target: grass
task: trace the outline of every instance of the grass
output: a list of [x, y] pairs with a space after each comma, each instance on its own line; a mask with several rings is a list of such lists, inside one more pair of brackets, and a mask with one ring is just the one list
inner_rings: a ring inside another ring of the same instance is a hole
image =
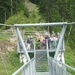
[[[12, 75], [12, 73], [13, 73], [23, 65], [20, 63], [20, 61], [19, 61], [19, 55], [17, 54], [16, 50], [10, 52], [10, 51], [6, 54], [1, 53], [2, 52], [6, 50], [0, 51], [0, 75]], [[6, 30], [0, 30], [0, 40], [3, 40], [2, 42], [3, 42], [2, 44], [5, 45], [6, 43], [4, 43], [4, 41], [5, 41], [10, 38], [9, 37], [11, 37], [12, 33], [11, 31], [6, 31]], [[0, 47], [1, 50], [6, 48], [2, 48], [2, 45]], [[9, 46], [7, 45], [7, 46]], [[4, 46], [3, 46], [4, 47]], [[21, 75], [21, 74], [20, 75]]]
[[[66, 46], [65, 56], [65, 60], [66, 64], [67, 64], [73, 67], [74, 69], [75, 67], [75, 55], [74, 54], [75, 52], [73, 51], [72, 50], [69, 46]], [[67, 67], [67, 71], [71, 73], [73, 75], [75, 75], [75, 72], [68, 68]]]
[[19, 57], [16, 51], [12, 51], [14, 52], [8, 52], [8, 54], [7, 55], [3, 55], [1, 59], [0, 57], [0, 62], [1, 60], [0, 65], [0, 75], [10, 75], [18, 69], [22, 64], [20, 64]]
[[12, 32], [10, 31], [6, 31], [0, 30], [0, 40], [4, 40], [8, 39], [8, 36], [9, 38], [12, 34]]

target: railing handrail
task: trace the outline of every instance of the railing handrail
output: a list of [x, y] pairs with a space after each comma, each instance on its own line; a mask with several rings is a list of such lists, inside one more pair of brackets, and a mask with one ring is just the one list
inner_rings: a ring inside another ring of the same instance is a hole
[[56, 61], [63, 65], [64, 65], [70, 69], [74, 71], [75, 71], [75, 68], [72, 67], [67, 64], [64, 63], [55, 59], [51, 57], [49, 59], [51, 58]]
[[53, 23], [37, 23], [33, 24], [35, 23], [31, 24], [33, 23], [29, 24], [14, 24], [15, 27], [23, 27], [28, 26], [26, 27], [31, 26], [49, 26], [60, 25], [69, 24], [66, 22], [55, 22]]
[[18, 69], [17, 71], [12, 74], [13, 75], [15, 75], [21, 71], [21, 70], [29, 63], [25, 64]]
[[25, 64], [24, 64], [16, 71], [11, 75], [15, 75], [19, 73], [24, 67], [35, 59], [36, 58], [32, 58], [30, 61]]

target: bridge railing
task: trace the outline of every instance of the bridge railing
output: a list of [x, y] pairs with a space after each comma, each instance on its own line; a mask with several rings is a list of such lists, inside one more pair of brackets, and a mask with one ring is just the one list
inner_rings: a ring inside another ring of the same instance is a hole
[[34, 58], [29, 61], [31, 62], [29, 62], [26, 64], [25, 64], [21, 67], [15, 72], [11, 75], [35, 75], [35, 59]]
[[72, 67], [66, 64], [64, 64], [60, 61], [56, 60], [51, 57], [47, 60], [49, 60], [49, 69], [50, 75], [74, 75], [75, 73], [75, 68]]
[[[44, 44], [41, 43], [34, 39], [33, 40], [32, 45], [30, 45], [30, 49], [27, 49], [27, 43], [25, 41], [24, 43], [28, 52], [34, 52], [34, 49], [39, 50], [43, 50], [47, 49], [47, 47], [46, 47], [48, 42], [48, 50], [49, 48], [49, 52], [50, 50], [52, 52], [56, 50], [57, 46], [55, 48], [54, 45], [54, 41], [51, 42], [50, 40], [49, 44], [48, 41], [47, 42], [47, 43], [46, 43]], [[23, 48], [22, 48], [20, 43], [18, 41], [17, 43], [17, 53], [24, 53], [24, 52]], [[64, 41], [63, 39], [62, 44], [60, 50], [60, 51], [64, 51], [65, 49], [64, 45]], [[57, 40], [57, 42], [58, 42], [58, 41]], [[57, 43], [57, 45], [58, 45], [58, 44]]]

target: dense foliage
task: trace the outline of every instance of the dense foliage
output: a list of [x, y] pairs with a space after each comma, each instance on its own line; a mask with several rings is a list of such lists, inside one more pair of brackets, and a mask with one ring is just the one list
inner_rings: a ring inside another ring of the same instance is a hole
[[39, 9], [41, 13], [43, 16], [44, 17], [45, 17], [47, 22], [51, 22], [60, 21], [74, 21], [75, 12], [74, 14], [75, 11], [74, 8], [75, 8], [75, 4], [74, 6], [75, 1], [71, 0], [43, 0], [45, 1], [41, 0], [40, 1], [38, 7], [39, 5]]
[[0, 0], [0, 15], [1, 13], [0, 18], [0, 23], [4, 23], [9, 17], [21, 10], [24, 10], [24, 12], [26, 8], [25, 5], [25, 1], [23, 0]]
[[[46, 22], [50, 22], [61, 21], [68, 21], [71, 22], [69, 21], [74, 21], [75, 12], [74, 7], [75, 9], [75, 4], [74, 6], [75, 2], [74, 0], [38, 0], [40, 1], [36, 0], [30, 0], [31, 2], [36, 3], [39, 7], [40, 12], [42, 15], [44, 19], [45, 17], [46, 21]], [[18, 11], [22, 10], [28, 15], [27, 12], [28, 14], [28, 11], [25, 6], [25, 0], [7, 0], [9, 1], [3, 0], [5, 1], [1, 0], [0, 1], [0, 5], [1, 3], [0, 8], [0, 12], [1, 10], [0, 15], [1, 13], [0, 19], [1, 17], [0, 23], [4, 23], [10, 16], [18, 12]]]
[[32, 3], [39, 4], [40, 0], [30, 0]]

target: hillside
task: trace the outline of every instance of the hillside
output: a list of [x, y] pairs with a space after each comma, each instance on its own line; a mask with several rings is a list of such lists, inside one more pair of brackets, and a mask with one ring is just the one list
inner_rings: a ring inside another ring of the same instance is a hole
[[[17, 37], [12, 35], [16, 35], [14, 34], [8, 34], [11, 33], [11, 31], [10, 33], [11, 29], [7, 29], [9, 30], [4, 31], [6, 30], [1, 31], [3, 32], [1, 33], [0, 34], [3, 34], [3, 36], [0, 36], [0, 62], [1, 60], [0, 65], [0, 70], [1, 68], [0, 73], [0, 75], [10, 75], [18, 69], [22, 64], [20, 64], [19, 59], [19, 57], [16, 50], [17, 48], [17, 43], [16, 45], [17, 41]], [[68, 45], [66, 45], [65, 56], [65, 62], [69, 65], [73, 67], [75, 67], [75, 54], [74, 53]], [[71, 70], [72, 75], [74, 75], [74, 71], [73, 74]], [[6, 35], [7, 33], [7, 36], [4, 35]], [[6, 38], [3, 38], [4, 37]]]
[[10, 75], [21, 66], [20, 62], [19, 61], [19, 57], [16, 51], [17, 47], [16, 41], [17, 43], [17, 37], [10, 33], [13, 31], [10, 29], [7, 30], [3, 30], [1, 31], [0, 29], [0, 75]]
[[30, 23], [34, 23], [45, 22], [44, 18], [43, 20], [42, 17], [38, 9], [38, 6], [37, 5], [32, 3], [29, 1], [30, 2], [25, 2], [25, 4], [27, 8], [24, 12], [23, 10], [17, 12], [17, 13], [12, 16], [11, 15], [5, 23], [7, 24], [11, 24], [12, 25], [17, 23], [18, 24]]
[[[22, 64], [20, 64], [19, 59], [19, 57], [16, 51], [17, 47], [16, 42], [17, 44], [17, 37], [15, 38], [10, 36], [13, 34], [9, 35], [11, 33], [7, 34], [9, 33], [2, 33], [4, 34], [0, 34], [0, 62], [1, 60], [0, 65], [0, 75], [10, 75], [19, 68]], [[17, 14], [14, 15], [9, 18], [6, 22], [8, 24], [23, 23], [34, 23], [41, 22], [45, 22], [45, 20], [40, 18], [42, 17], [41, 16], [38, 10], [38, 7], [34, 4], [30, 2], [26, 2], [26, 6], [28, 7], [29, 13], [29, 17], [24, 16], [22, 11], [17, 13]], [[69, 45], [69, 41], [68, 44], [64, 47], [66, 47], [65, 54], [65, 62], [70, 65], [70, 66], [75, 67], [75, 49], [74, 48], [72, 49], [70, 45], [71, 44], [72, 46], [73, 39]], [[41, 28], [39, 27], [36, 29], [38, 30]], [[74, 71], [72, 74], [73, 75], [75, 75]], [[31, 29], [27, 28], [25, 29], [29, 30]], [[32, 28], [32, 30], [35, 30], [35, 28]], [[73, 47], [75, 47], [74, 44], [73, 42]], [[71, 39], [72, 37], [74, 35], [71, 35]], [[4, 32], [3, 30], [2, 32]], [[44, 28], [43, 29], [44, 31]], [[74, 29], [73, 30], [74, 32]]]
[[[22, 64], [20, 64], [19, 57], [16, 50], [17, 50], [17, 43], [16, 45], [17, 41], [17, 38], [15, 34], [15, 32], [11, 33], [12, 29], [7, 29], [9, 30], [2, 30], [0, 33], [0, 35], [3, 35], [1, 36], [0, 37], [0, 62], [1, 60], [0, 65], [0, 70], [1, 68], [0, 73], [0, 75], [10, 75], [18, 69]], [[74, 53], [70, 47], [69, 45], [68, 47], [68, 44], [64, 46], [66, 47], [65, 54], [65, 62], [69, 65], [73, 67], [75, 67], [75, 54]], [[71, 71], [72, 75], [75, 75], [73, 74], [74, 72], [72, 74], [72, 71]]]

